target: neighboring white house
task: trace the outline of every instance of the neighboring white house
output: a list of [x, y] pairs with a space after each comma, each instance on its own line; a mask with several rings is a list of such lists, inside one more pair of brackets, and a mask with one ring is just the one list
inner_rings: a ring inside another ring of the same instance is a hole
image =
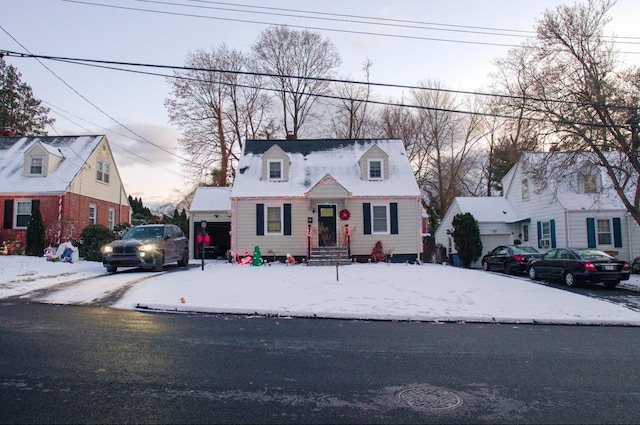
[[[596, 165], [589, 155], [564, 167], [563, 175], [556, 179], [541, 181], [537, 170], [566, 160], [569, 154], [556, 152], [552, 153], [525, 153], [518, 162], [502, 179], [504, 197], [457, 198], [447, 212], [435, 234], [436, 243], [450, 248], [449, 253], [455, 253], [455, 247], [447, 231], [455, 214], [470, 212], [478, 220], [484, 253], [501, 244], [513, 244], [516, 240], [525, 245], [532, 246], [543, 252], [554, 247], [578, 248], [583, 247], [596, 248], [612, 254], [618, 258], [629, 261], [640, 255], [640, 227], [625, 209], [603, 167]], [[504, 220], [498, 220], [504, 210]]]
[[231, 250], [235, 253], [253, 252], [256, 245], [265, 257], [284, 258], [288, 254], [300, 259], [316, 247], [349, 246], [351, 258], [362, 261], [369, 257], [377, 241], [381, 241], [386, 252], [393, 255], [391, 261], [417, 261], [422, 251], [422, 215], [421, 194], [401, 140], [247, 140], [240, 158], [231, 195]]

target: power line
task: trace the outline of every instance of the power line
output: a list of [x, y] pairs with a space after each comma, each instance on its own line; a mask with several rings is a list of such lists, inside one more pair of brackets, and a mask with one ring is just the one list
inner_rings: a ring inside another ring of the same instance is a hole
[[[515, 48], [522, 47], [522, 45], [451, 39], [396, 34], [392, 34], [358, 30], [308, 26], [296, 24], [276, 24], [272, 22], [259, 21], [243, 19], [201, 15], [196, 14], [143, 8], [99, 3], [89, 1], [77, 0], [60, 0], [68, 3], [81, 4], [91, 6], [140, 12], [145, 12], [164, 15], [176, 16], [233, 22], [254, 24], [270, 26], [275, 25], [285, 25], [292, 28], [343, 33], [394, 38], [454, 43], [463, 44]], [[183, 7], [198, 7], [188, 5], [165, 2], [161, 2], [157, 0], [134, 0], [152, 3], [170, 5], [175, 5]], [[522, 35], [508, 34], [493, 34], [503, 36], [517, 36], [522, 37]], [[621, 44], [640, 44], [632, 42], [618, 42]], [[640, 52], [620, 52], [628, 54], [640, 54]], [[301, 18], [314, 19], [313, 17], [295, 16], [291, 16]], [[202, 8], [221, 9], [219, 8], [200, 6]], [[240, 10], [232, 10], [247, 13], [256, 13]], [[363, 22], [355, 21], [355, 23], [370, 24], [369, 22]], [[466, 30], [459, 30], [455, 32], [470, 32]], [[434, 30], [445, 30], [443, 29], [431, 29]], [[324, 17], [323, 20], [330, 20]], [[336, 18], [330, 21], [336, 21]], [[405, 28], [409, 26], [404, 25]]]
[[143, 140], [147, 143], [175, 157], [184, 161], [191, 162], [174, 153], [150, 141], [120, 122], [88, 99], [69, 84], [41, 61], [39, 55], [31, 55], [30, 51], [14, 37], [0, 24], [0, 29], [10, 37], [34, 58], [55, 77], [80, 97], [100, 112], [117, 124], [131, 133]]
[[[593, 102], [578, 102], [561, 99], [555, 99], [517, 96], [505, 94], [458, 90], [386, 83], [368, 82], [353, 80], [288, 75], [246, 71], [217, 69], [183, 66], [168, 65], [88, 59], [27, 54], [4, 50], [5, 55], [26, 58], [46, 59], [79, 65], [92, 66], [113, 70], [143, 74], [168, 78], [182, 78], [169, 74], [161, 74], [114, 67], [109, 65], [114, 65], [135, 67], [168, 69], [176, 71], [186, 71], [209, 72], [224, 74], [244, 75], [275, 78], [284, 78], [336, 83], [373, 86], [375, 87], [394, 88], [424, 91], [430, 91], [475, 96], [491, 97], [509, 99], [520, 101], [549, 102], [579, 106], [593, 106]], [[440, 110], [436, 108], [429, 108], [417, 105], [411, 105], [360, 99], [362, 101], [384, 105], [397, 106], [402, 106], [410, 108]], [[336, 96], [306, 93], [295, 93], [299, 94], [343, 100], [359, 100]], [[282, 89], [272, 90], [262, 87], [237, 85], [242, 87], [282, 92]], [[629, 109], [627, 105], [615, 105], [609, 104], [604, 106], [612, 108]], [[453, 110], [441, 110], [447, 112], [453, 112], [467, 114], [477, 114], [469, 111]], [[513, 119], [515, 117], [499, 115], [488, 114], [486, 115], [501, 118]], [[197, 79], [191, 79], [195, 81], [202, 81]]]

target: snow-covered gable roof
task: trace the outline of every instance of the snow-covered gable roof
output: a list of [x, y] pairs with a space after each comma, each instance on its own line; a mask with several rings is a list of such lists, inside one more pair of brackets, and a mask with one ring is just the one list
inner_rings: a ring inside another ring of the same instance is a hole
[[[51, 194], [63, 194], [105, 136], [101, 135], [92, 135], [90, 136], [50, 136], [28, 137], [0, 137], [0, 182], [0, 193]], [[24, 175], [23, 170], [25, 155], [38, 142], [45, 150], [62, 158], [56, 167], [44, 177], [28, 177]]]
[[190, 212], [226, 211], [231, 211], [230, 195], [231, 193], [231, 188], [227, 187], [200, 187], [196, 189], [190, 208]]
[[[342, 139], [336, 140], [319, 139], [315, 140], [246, 140], [244, 151], [239, 161], [231, 196], [232, 198], [255, 197], [302, 197], [328, 175], [354, 197], [378, 197], [401, 196], [417, 197], [421, 195], [402, 141], [397, 139], [362, 139], [354, 140]], [[274, 144], [281, 148], [289, 156], [291, 163], [287, 180], [275, 182], [261, 180], [262, 157]], [[361, 169], [358, 160], [373, 146], [377, 146], [388, 155], [389, 174], [387, 179], [374, 181], [363, 179]]]
[[500, 222], [513, 223], [519, 220], [517, 215], [505, 197], [458, 197], [454, 199], [463, 213], [470, 213], [479, 222]]
[[[546, 187], [543, 189], [555, 195], [556, 201], [566, 210], [590, 210], [613, 209], [625, 209], [624, 205], [613, 187], [612, 182], [603, 166], [597, 165], [599, 160], [593, 153], [573, 153], [557, 152], [527, 152], [523, 154], [519, 162], [514, 168], [519, 166], [524, 176], [530, 175], [530, 170], [538, 170], [544, 168], [547, 172], [545, 180]], [[601, 181], [601, 189], [597, 194], [583, 193], [578, 189], [579, 184], [578, 175], [585, 166], [598, 171]], [[604, 152], [612, 164], [620, 161], [619, 154], [615, 152]], [[628, 190], [631, 194], [636, 187], [629, 187]], [[513, 182], [514, 185], [521, 182]], [[629, 198], [633, 199], [632, 193]]]

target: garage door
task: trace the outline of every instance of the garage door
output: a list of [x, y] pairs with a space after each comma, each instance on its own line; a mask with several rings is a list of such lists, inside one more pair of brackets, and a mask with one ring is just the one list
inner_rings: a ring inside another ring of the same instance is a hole
[[496, 247], [500, 245], [511, 245], [511, 234], [492, 234], [490, 235], [481, 235], [481, 239], [483, 246], [482, 255], [486, 254], [487, 252], [492, 250]]

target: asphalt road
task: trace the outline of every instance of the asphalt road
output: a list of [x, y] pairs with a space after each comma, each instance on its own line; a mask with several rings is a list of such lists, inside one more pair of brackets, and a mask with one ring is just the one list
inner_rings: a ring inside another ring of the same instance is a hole
[[640, 364], [638, 356], [640, 329], [629, 327], [451, 324], [300, 319], [203, 315], [159, 314], [95, 307], [0, 302], [0, 423], [640, 423]]

